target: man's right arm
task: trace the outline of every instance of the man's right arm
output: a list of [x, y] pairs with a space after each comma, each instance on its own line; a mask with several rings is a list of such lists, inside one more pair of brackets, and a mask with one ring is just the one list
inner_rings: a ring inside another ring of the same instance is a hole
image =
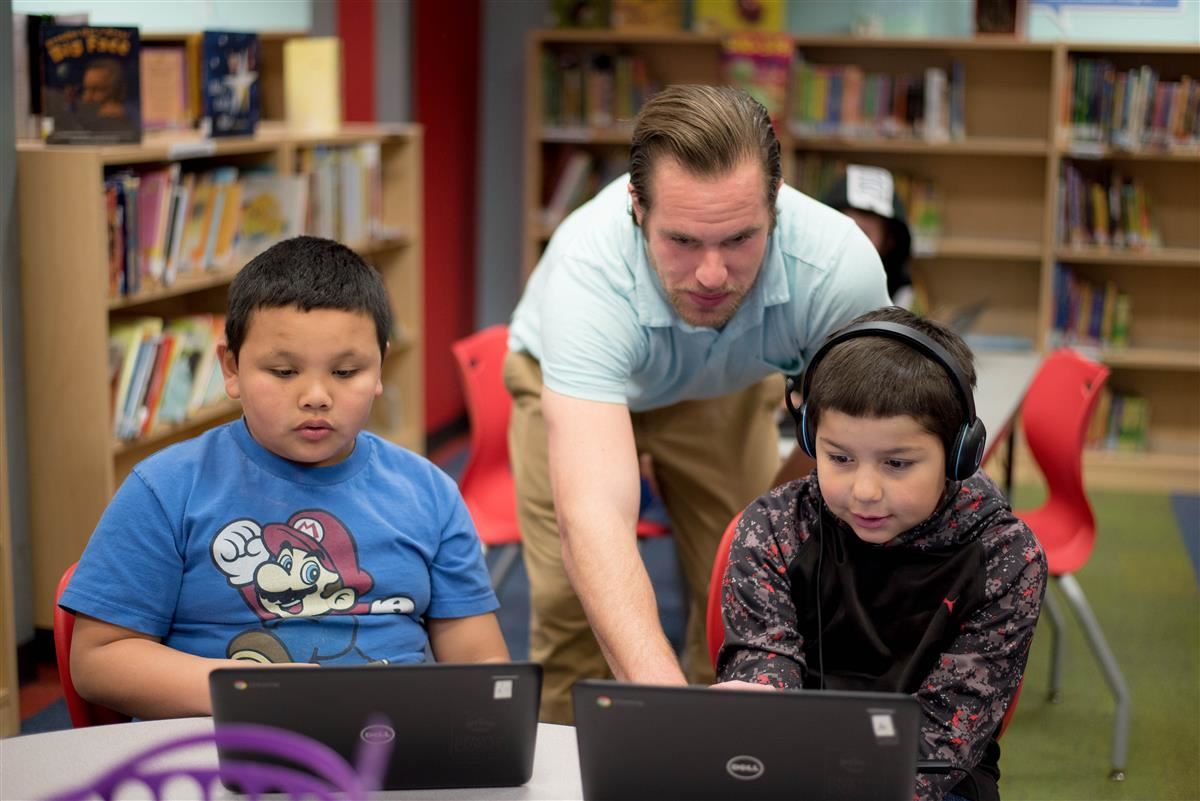
[[654, 592], [637, 548], [635, 531], [640, 493], [637, 456], [629, 410], [622, 404], [580, 400], [543, 388], [542, 409], [548, 433], [549, 465], [565, 567], [608, 663], [619, 680], [659, 684], [683, 684], [687, 682], [660, 624]]

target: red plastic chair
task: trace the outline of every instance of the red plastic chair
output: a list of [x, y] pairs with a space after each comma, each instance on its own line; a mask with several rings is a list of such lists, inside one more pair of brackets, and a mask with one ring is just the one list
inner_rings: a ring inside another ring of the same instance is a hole
[[[1082, 458], [1089, 422], [1109, 373], [1107, 368], [1067, 348], [1050, 353], [1035, 376], [1022, 405], [1022, 426], [1031, 452], [1045, 478], [1049, 496], [1040, 508], [1015, 512], [1028, 524], [1046, 552], [1050, 575], [1074, 611], [1109, 684], [1116, 704], [1112, 748], [1112, 780], [1123, 780], [1128, 748], [1128, 731], [1131, 713], [1129, 694], [1121, 672], [1081, 588], [1073, 574], [1085, 565], [1093, 550], [1096, 535], [1095, 520], [1083, 483]], [[1054, 596], [1047, 590], [1044, 603], [1052, 629], [1051, 700], [1058, 699], [1063, 658], [1063, 617]]]
[[742, 513], [738, 513], [731, 521], [724, 532], [715, 554], [708, 595], [706, 621], [706, 635], [712, 664], [715, 670], [717, 664], [717, 658], [724, 639], [725, 632], [723, 619], [721, 590], [732, 544]]
[[[511, 412], [511, 398], [503, 384], [503, 364], [507, 349], [508, 328], [504, 325], [494, 325], [458, 341], [451, 348], [460, 371], [470, 424], [470, 451], [460, 481], [460, 489], [482, 542], [489, 548], [507, 548], [492, 570], [493, 586], [499, 587], [515, 563], [521, 538], [518, 524], [515, 487], [508, 455], [508, 429]], [[638, 520], [637, 532], [640, 538], [670, 534], [669, 527], [649, 520]]]
[[75, 619], [75, 615], [61, 608], [58, 602], [69, 583], [78, 563], [73, 563], [64, 573], [56, 589], [53, 623], [56, 659], [60, 681], [70, 717], [74, 727], [79, 728], [88, 726], [127, 722], [130, 717], [103, 706], [89, 702], [79, 696], [74, 687], [70, 670], [70, 655]]
[[[733, 541], [736, 535], [737, 527], [741, 517], [740, 513], [735, 516], [727, 527], [717, 548], [710, 583], [707, 607], [706, 624], [706, 633], [710, 656], [714, 669], [716, 669], [718, 655], [723, 643], [725, 634], [723, 619], [721, 590]], [[1014, 714], [1020, 696], [1023, 678], [1003, 718], [996, 739], [1000, 738], [1009, 725]]]
[[511, 412], [511, 399], [503, 384], [502, 369], [507, 349], [507, 325], [494, 325], [452, 344], [452, 351], [460, 370], [470, 423], [470, 451], [459, 483], [462, 494], [482, 542], [489, 548], [508, 548], [491, 572], [494, 586], [499, 587], [514, 563], [521, 539], [518, 524], [515, 487], [508, 456], [508, 429]]

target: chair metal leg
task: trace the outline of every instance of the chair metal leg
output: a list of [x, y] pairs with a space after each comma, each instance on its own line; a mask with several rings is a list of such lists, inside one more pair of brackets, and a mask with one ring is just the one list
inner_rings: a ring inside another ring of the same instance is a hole
[[500, 546], [500, 552], [495, 562], [489, 569], [489, 573], [494, 591], [498, 591], [513, 568], [520, 553], [520, 545], [515, 543], [508, 545]]
[[1131, 703], [1127, 687], [1121, 672], [1079, 584], [1071, 574], [1059, 576], [1058, 582], [1081, 624], [1093, 651], [1100, 663], [1115, 700], [1115, 715], [1112, 746], [1112, 771], [1109, 777], [1115, 781], [1124, 781], [1128, 747], [1128, 736], [1131, 714]]
[[1065, 651], [1064, 620], [1062, 611], [1057, 598], [1052, 593], [1052, 588], [1048, 585], [1044, 598], [1043, 608], [1046, 612], [1051, 632], [1051, 662], [1050, 683], [1048, 697], [1049, 703], [1058, 703], [1061, 699], [1061, 677]]

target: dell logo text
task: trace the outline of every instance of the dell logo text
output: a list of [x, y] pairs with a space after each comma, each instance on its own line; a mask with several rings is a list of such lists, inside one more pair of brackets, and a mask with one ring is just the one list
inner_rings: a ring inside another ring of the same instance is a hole
[[726, 764], [726, 769], [730, 776], [736, 779], [746, 781], [755, 780], [761, 777], [765, 770], [763, 763], [760, 759], [747, 755], [738, 755], [729, 759]]

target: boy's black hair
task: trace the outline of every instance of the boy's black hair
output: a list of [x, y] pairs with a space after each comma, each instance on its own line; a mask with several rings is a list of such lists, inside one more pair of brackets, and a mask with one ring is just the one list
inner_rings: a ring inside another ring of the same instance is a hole
[[235, 277], [230, 285], [225, 330], [228, 348], [236, 360], [246, 336], [252, 312], [260, 308], [296, 307], [305, 312], [315, 309], [333, 309], [368, 314], [375, 324], [381, 357], [385, 354], [392, 325], [392, 317], [387, 291], [380, 274], [351, 249], [333, 240], [309, 236], [299, 236], [275, 244], [251, 260]]
[[[813, 431], [817, 430], [821, 412], [830, 408], [853, 417], [872, 418], [906, 416], [914, 418], [928, 431], [938, 437], [948, 452], [967, 416], [959, 391], [944, 367], [913, 347], [901, 341], [879, 337], [860, 337], [837, 344], [823, 356], [813, 375], [806, 401]], [[941, 324], [918, 316], [899, 307], [885, 307], [864, 314], [849, 323], [888, 322], [909, 326], [932, 339], [950, 354], [972, 388], [976, 382], [972, 352], [960, 336]]]

